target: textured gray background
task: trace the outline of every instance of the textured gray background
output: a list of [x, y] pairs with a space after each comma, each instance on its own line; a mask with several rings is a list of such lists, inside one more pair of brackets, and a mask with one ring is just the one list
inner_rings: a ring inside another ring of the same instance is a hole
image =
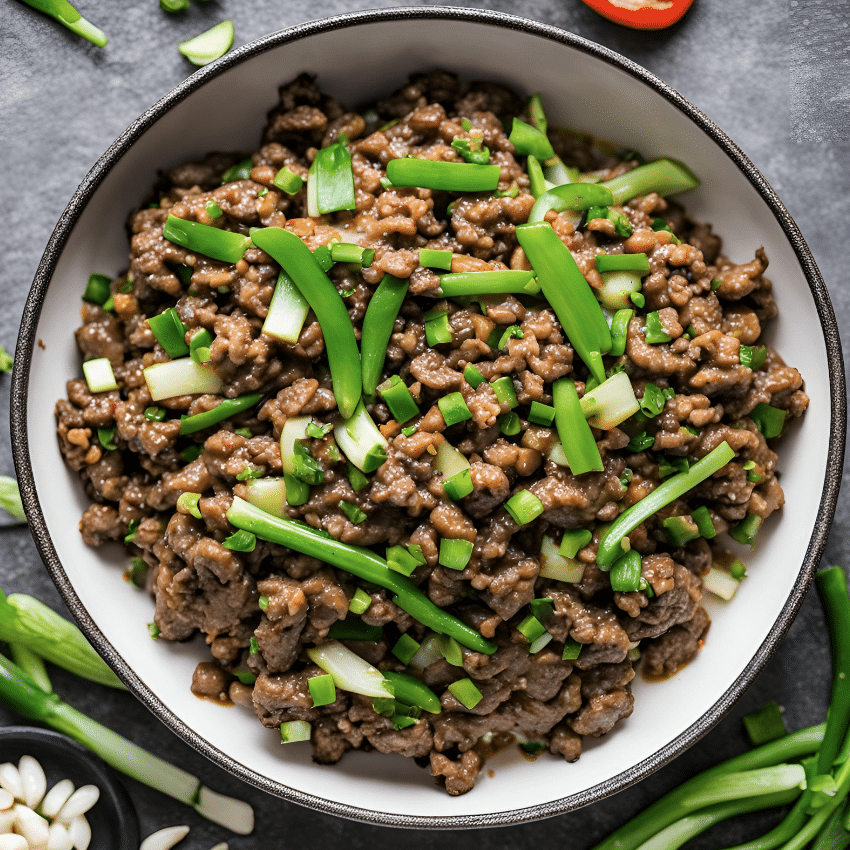
[[[697, 0], [682, 24], [657, 34], [631, 32], [604, 21], [577, 0], [494, 0], [446, 5], [476, 5], [535, 18], [592, 39], [648, 67], [706, 113], [740, 145], [781, 196], [803, 232], [827, 281], [842, 328], [850, 317], [845, 257], [850, 206], [850, 147], [846, 135], [850, 87], [849, 7], [845, 0]], [[236, 45], [305, 20], [363, 8], [345, 0], [314, 0], [306, 14], [302, 5], [272, 0], [213, 0], [175, 17], [161, 12], [155, 0], [77, 0], [82, 13], [109, 33], [111, 41], [105, 51], [91, 46], [14, 0], [3, 0], [0, 28], [0, 193], [7, 217], [0, 236], [0, 343], [12, 351], [26, 294], [47, 239], [68, 198], [100, 154], [130, 122], [194, 70], [176, 51], [176, 44], [227, 17], [235, 21]], [[584, 810], [534, 824], [488, 831], [400, 834], [316, 814], [268, 796], [228, 776], [174, 736], [129, 695], [103, 691], [56, 672], [55, 689], [81, 710], [205, 777], [211, 787], [251, 800], [257, 811], [257, 830], [250, 838], [232, 838], [172, 801], [129, 780], [125, 783], [138, 809], [143, 835], [163, 826], [186, 822], [193, 830], [180, 848], [203, 850], [226, 838], [231, 848], [281, 848], [299, 845], [362, 848], [399, 841], [421, 849], [488, 845], [497, 850], [518, 850], [552, 843], [566, 850], [583, 850], [685, 777], [746, 747], [739, 718], [772, 699], [784, 706], [787, 725], [793, 729], [823, 720], [828, 694], [829, 658], [822, 616], [813, 592], [771, 662], [729, 715], [713, 732], [674, 762], [636, 786]], [[0, 528], [0, 588], [30, 592], [62, 611], [62, 606], [25, 527]], [[724, 847], [764, 831], [767, 821], [754, 814], [690, 845], [695, 848]], [[844, 536], [850, 504], [841, 498], [825, 561], [850, 564], [850, 547]], [[0, 474], [13, 474], [7, 424], [9, 376], [0, 378]], [[15, 722], [14, 716], [0, 708], [0, 726]], [[366, 5], [389, 7], [401, 4], [381, 1]]]

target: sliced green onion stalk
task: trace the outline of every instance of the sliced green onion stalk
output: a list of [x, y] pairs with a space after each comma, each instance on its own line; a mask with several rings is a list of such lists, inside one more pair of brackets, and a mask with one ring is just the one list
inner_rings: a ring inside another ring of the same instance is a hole
[[568, 529], [563, 532], [561, 543], [558, 549], [559, 554], [568, 558], [575, 558], [579, 551], [591, 542], [593, 534], [589, 529]]
[[8, 642], [10, 654], [14, 663], [18, 665], [25, 674], [30, 677], [37, 686], [49, 694], [53, 689], [43, 658], [23, 643]]
[[453, 636], [474, 651], [492, 655], [497, 645], [486, 640], [476, 631], [434, 604], [421, 590], [408, 579], [389, 569], [386, 561], [368, 549], [343, 543], [299, 523], [271, 516], [240, 498], [235, 496], [227, 513], [227, 519], [233, 526], [253, 532], [262, 539], [278, 544], [323, 561], [392, 592], [394, 602], [422, 624], [440, 633]]
[[547, 162], [544, 166], [544, 175], [547, 180], [556, 187], [561, 185], [580, 182], [580, 175], [577, 168], [566, 166], [564, 162], [556, 155], [553, 159]]
[[663, 520], [662, 525], [668, 540], [672, 546], [679, 548], [687, 543], [700, 537], [699, 529], [691, 517], [684, 516], [672, 516]]
[[42, 723], [66, 735], [96, 754], [113, 768], [136, 780], [194, 808], [199, 814], [240, 834], [248, 834], [253, 831], [254, 821], [253, 809], [246, 803], [218, 794], [203, 786], [198, 778], [150, 753], [123, 737], [79, 712], [55, 694], [44, 692], [17, 665], [0, 655], [0, 699], [11, 708], [28, 719]]
[[285, 478], [273, 478], [251, 479], [245, 483], [246, 501], [275, 516], [281, 517], [285, 516], [284, 510], [287, 498]]
[[20, 491], [17, 481], [13, 478], [8, 476], [0, 476], [0, 507], [11, 516], [25, 523], [27, 519], [23, 506]]
[[535, 295], [540, 292], [540, 285], [536, 280], [534, 272], [519, 270], [496, 270], [490, 271], [455, 273], [442, 275], [440, 279], [440, 293], [442, 297], [451, 298], [478, 295], [501, 294], [518, 294]]
[[517, 524], [521, 526], [531, 522], [542, 514], [545, 509], [543, 503], [535, 494], [528, 490], [523, 490], [516, 493], [509, 499], [505, 502], [504, 507]]
[[311, 737], [312, 728], [309, 722], [301, 720], [283, 722], [280, 727], [281, 744], [309, 741]]
[[788, 411], [771, 406], [763, 402], [759, 402], [749, 415], [766, 439], [771, 439], [780, 435], [784, 426]]
[[308, 687], [314, 708], [332, 704], [336, 701], [336, 690], [333, 677], [328, 674], [312, 676], [308, 679]]
[[436, 471], [441, 473], [444, 481], [452, 478], [461, 473], [470, 469], [470, 462], [462, 453], [451, 445], [447, 440], [444, 439], [436, 448], [436, 453], [433, 457], [432, 466]]
[[[775, 702], [769, 702], [758, 711], [744, 717], [743, 723], [752, 746], [758, 746], [784, 737], [787, 732], [779, 705]], [[829, 763], [826, 767], [827, 771], [831, 766], [831, 758]]]
[[635, 197], [653, 193], [665, 196], [697, 188], [700, 182], [690, 169], [679, 161], [667, 157], [642, 165], [626, 173], [603, 182], [601, 186], [607, 187], [612, 193], [614, 205], [621, 206]]
[[387, 176], [394, 186], [427, 188], [437, 190], [453, 192], [483, 192], [494, 191], [498, 186], [500, 174], [500, 167], [496, 165], [435, 161], [416, 158], [401, 158], [392, 160], [386, 165]]
[[180, 435], [186, 435], [195, 433], [232, 417], [253, 407], [259, 403], [263, 397], [261, 393], [253, 393], [230, 399], [225, 399], [214, 408], [191, 416], [182, 416], [180, 422]]
[[648, 256], [644, 253], [631, 254], [627, 253], [619, 253], [609, 254], [604, 253], [595, 255], [595, 264], [599, 273], [605, 273], [619, 271], [628, 271], [648, 274], [650, 269]]
[[735, 454], [727, 442], [723, 441], [719, 446], [692, 466], [687, 472], [678, 473], [662, 483], [652, 492], [623, 512], [611, 525], [601, 540], [597, 554], [597, 564], [603, 569], [610, 566], [624, 552], [621, 541], [639, 525], [662, 508], [674, 501], [717, 472], [733, 459]]
[[409, 706], [415, 706], [435, 715], [441, 713], [440, 699], [430, 688], [418, 679], [408, 674], [386, 670], [382, 673], [394, 692], [395, 699], [400, 702]]
[[163, 229], [163, 237], [193, 252], [202, 254], [221, 261], [234, 264], [241, 260], [251, 240], [248, 236], [197, 222], [181, 219], [169, 214]]
[[529, 214], [528, 223], [538, 223], [544, 221], [549, 211], [564, 212], [569, 211], [580, 212], [593, 207], [606, 206], [612, 203], [612, 194], [607, 188], [591, 183], [568, 183], [551, 188], [538, 197]]
[[291, 170], [284, 165], [275, 175], [272, 181], [275, 187], [283, 191], [289, 195], [294, 195], [302, 188], [304, 181], [302, 177]]
[[612, 591], [625, 593], [638, 591], [640, 587], [641, 573], [641, 555], [635, 550], [630, 550], [618, 558], [611, 567], [609, 576]]
[[597, 292], [597, 296], [604, 308], [615, 311], [629, 308], [632, 304], [631, 295], [640, 292], [642, 284], [641, 273], [633, 271], [610, 271], [602, 274], [603, 285]]
[[64, 26], [71, 31], [99, 47], [103, 47], [108, 43], [108, 39], [104, 32], [81, 16], [78, 10], [66, 0], [22, 0], [28, 5], [44, 13]]
[[454, 539], [442, 538], [440, 542], [438, 561], [440, 565], [452, 570], [462, 570], [466, 568], [472, 555], [474, 547], [474, 542], [462, 539]]
[[448, 689], [457, 700], [468, 709], [472, 709], [483, 699], [483, 695], [471, 679], [465, 678], [448, 685]]
[[415, 673], [420, 674], [423, 670], [443, 657], [440, 647], [440, 636], [431, 631], [423, 640], [419, 648], [410, 660], [409, 663], [410, 670]]
[[463, 422], [472, 418], [472, 414], [467, 405], [460, 392], [455, 392], [446, 395], [438, 399], [438, 406], [447, 427]]
[[[374, 399], [384, 365], [387, 351], [396, 319], [409, 287], [409, 280], [400, 279], [386, 273], [369, 301], [362, 323], [361, 344], [361, 365], [363, 392], [367, 399]], [[404, 386], [399, 376], [394, 375], [398, 383]], [[335, 248], [335, 244], [332, 248], [332, 257]], [[418, 412], [414, 402], [413, 408]]]
[[549, 189], [555, 187], [545, 179], [542, 167], [538, 159], [534, 155], [529, 155], [527, 159], [526, 170], [528, 174], [531, 194], [537, 199]]
[[450, 250], [426, 249], [419, 249], [419, 262], [422, 267], [450, 271], [452, 266], [453, 252]]
[[702, 581], [703, 589], [726, 601], [732, 600], [740, 585], [740, 581], [736, 579], [726, 570], [717, 566], [712, 566], [707, 574], [702, 577]]
[[421, 647], [421, 644], [408, 634], [404, 632], [392, 647], [391, 652], [402, 664], [409, 665]]
[[90, 392], [95, 393], [117, 390], [118, 386], [115, 377], [112, 366], [108, 358], [103, 357], [90, 360], [84, 361], [82, 366], [83, 374]]
[[629, 378], [625, 372], [617, 372], [582, 397], [580, 401], [581, 409], [591, 426], [604, 430], [609, 430], [617, 426], [636, 413], [640, 408]]
[[380, 671], [338, 641], [330, 641], [320, 646], [307, 648], [306, 652], [311, 661], [331, 675], [336, 686], [347, 691], [373, 697], [394, 697], [394, 691]]
[[756, 535], [764, 520], [759, 515], [754, 513], [748, 515], [745, 519], [732, 528], [729, 532], [730, 536], [738, 542], [751, 548], [754, 547]]
[[361, 588], [357, 588], [353, 596], [349, 601], [349, 611], [354, 614], [361, 615], [366, 612], [371, 605], [372, 601], [371, 597]]
[[187, 357], [151, 365], [145, 368], [143, 373], [153, 401], [191, 394], [218, 394], [224, 384], [212, 366], [195, 363], [191, 358]]
[[287, 418], [281, 431], [280, 443], [281, 451], [281, 465], [284, 473], [292, 474], [295, 469], [295, 442], [307, 439], [307, 428], [312, 421], [312, 417], [308, 415]]
[[575, 475], [580, 475], [590, 471], [600, 471], [604, 468], [598, 448], [578, 397], [574, 382], [568, 378], [560, 378], [553, 383], [553, 398], [555, 409], [555, 422], [562, 447], [571, 471]]
[[518, 154], [533, 156], [542, 161], [548, 160], [555, 156], [551, 143], [544, 132], [537, 127], [527, 124], [514, 117], [509, 140], [514, 146]]
[[528, 418], [529, 422], [546, 427], [551, 427], [554, 421], [555, 411], [554, 407], [536, 401], [532, 401]]
[[199, 505], [201, 494], [194, 492], [182, 492], [177, 501], [176, 507], [178, 511], [183, 514], [190, 515], [197, 519], [202, 519], [202, 514]]
[[343, 210], [352, 210], [356, 208], [354, 181], [350, 154], [343, 142], [337, 142], [318, 151], [308, 174], [308, 214], [312, 217]]
[[328, 631], [328, 637], [339, 640], [349, 640], [377, 642], [384, 638], [384, 632], [382, 627], [370, 625], [366, 623], [358, 617], [350, 614], [343, 620], [332, 623]]
[[378, 391], [396, 421], [403, 424], [419, 414], [419, 409], [409, 389], [400, 376], [394, 375], [376, 387]]
[[697, 526], [700, 536], [706, 539], [712, 539], [716, 536], [717, 532], [709, 511], [707, 507], [703, 505], [691, 511], [691, 516]]
[[628, 337], [629, 325], [635, 314], [635, 310], [629, 308], [618, 310], [613, 317], [610, 328], [612, 339], [612, 346], [609, 353], [612, 357], [620, 357], [625, 353]]
[[108, 300], [111, 294], [111, 278], [102, 274], [94, 273], [89, 276], [82, 298], [86, 302], [102, 305]]
[[453, 339], [453, 333], [448, 320], [448, 313], [444, 310], [440, 310], [435, 308], [424, 316], [424, 325], [426, 336], [426, 341], [430, 348], [437, 345], [450, 343]]
[[232, 21], [226, 20], [201, 34], [178, 45], [179, 52], [197, 66], [204, 66], [223, 56], [232, 47], [235, 35], [235, 31]]
[[338, 445], [348, 460], [364, 473], [374, 472], [387, 460], [387, 449], [389, 444], [371, 418], [361, 400], [350, 418], [339, 422], [334, 428], [334, 434]]
[[266, 318], [262, 327], [262, 333], [290, 344], [296, 344], [299, 338], [309, 310], [309, 304], [292, 281], [282, 270], [279, 275]]

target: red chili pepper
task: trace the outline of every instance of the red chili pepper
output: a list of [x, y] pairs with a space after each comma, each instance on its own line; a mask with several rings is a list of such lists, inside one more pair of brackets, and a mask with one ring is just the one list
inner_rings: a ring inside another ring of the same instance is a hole
[[668, 27], [680, 20], [692, 4], [694, 0], [636, 0], [644, 5], [635, 8], [635, 0], [582, 0], [586, 5], [610, 21], [631, 28], [645, 30], [655, 30]]

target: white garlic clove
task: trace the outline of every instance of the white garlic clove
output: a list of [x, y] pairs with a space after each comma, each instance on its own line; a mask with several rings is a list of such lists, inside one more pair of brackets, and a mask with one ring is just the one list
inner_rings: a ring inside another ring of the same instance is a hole
[[0, 788], [0, 812], [11, 808], [14, 802], [14, 796], [8, 791], [6, 789]]
[[67, 800], [55, 816], [56, 821], [68, 824], [78, 816], [90, 810], [95, 804], [99, 798], [100, 794], [99, 789], [94, 785], [85, 785], [76, 790]]
[[218, 844], [211, 848], [211, 850], [229, 850], [228, 844], [226, 842], [222, 842]]
[[13, 764], [8, 762], [0, 765], [0, 787], [8, 791], [17, 800], [23, 801], [23, 788], [18, 768]]
[[0, 836], [0, 850], [28, 850], [28, 842], [23, 836], [15, 834], [4, 834]]
[[73, 844], [68, 829], [64, 824], [54, 823], [49, 826], [49, 835], [46, 850], [72, 850]]
[[70, 822], [68, 826], [68, 830], [74, 850], [87, 850], [91, 839], [91, 829], [84, 815], [79, 815]]
[[52, 818], [58, 813], [68, 799], [74, 792], [74, 786], [70, 779], [62, 779], [48, 791], [42, 802], [40, 809], [45, 816]]
[[182, 840], [189, 833], [189, 827], [184, 825], [164, 828], [146, 837], [142, 842], [140, 846], [140, 850], [169, 850]]
[[16, 814], [13, 808], [0, 811], [0, 834], [11, 833], [13, 830]]
[[48, 825], [47, 821], [27, 806], [22, 804], [16, 804], [14, 808], [15, 816], [15, 831], [25, 837], [30, 847], [46, 845], [48, 837]]
[[19, 761], [18, 766], [19, 775], [21, 779], [24, 801], [30, 808], [35, 809], [44, 796], [47, 789], [46, 777], [42, 766], [35, 758], [29, 755], [23, 755]]

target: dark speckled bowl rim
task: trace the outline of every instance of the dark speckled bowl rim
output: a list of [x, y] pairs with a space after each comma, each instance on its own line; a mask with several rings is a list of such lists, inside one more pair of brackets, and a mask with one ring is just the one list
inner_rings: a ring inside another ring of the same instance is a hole
[[[32, 533], [41, 555], [63, 599], [94, 645], [141, 701], [173, 731], [219, 765], [253, 785], [285, 799], [327, 813], [379, 825], [418, 828], [459, 829], [518, 824], [567, 812], [606, 797], [644, 778], [694, 744], [718, 722], [754, 680], [791, 625], [819, 563], [835, 508], [841, 479], [846, 423], [845, 379], [838, 329], [828, 292], [813, 257], [792, 217], [769, 184], [734, 142], [680, 94], [644, 68], [606, 48], [556, 27], [496, 11], [443, 7], [415, 7], [354, 12], [298, 25], [251, 42], [193, 74], [136, 120], [100, 158], [74, 194], [54, 230], [41, 261], [26, 304], [16, 352], [12, 388], [11, 424], [14, 461]], [[602, 60], [640, 80], [681, 111], [725, 151], [769, 206], [795, 251], [812, 293], [823, 331], [830, 365], [831, 417], [828, 459], [818, 516], [797, 581], [781, 613], [746, 669], [725, 693], [697, 722], [646, 760], [582, 792], [534, 806], [479, 815], [447, 816], [409, 816], [373, 811], [306, 794], [259, 775], [214, 747], [168, 710], [138, 678], [101, 633], [76, 594], [60, 562], [49, 535], [34, 486], [26, 424], [28, 380], [40, 312], [53, 271], [74, 224], [105, 176], [135, 141], [166, 112], [204, 84], [234, 66], [266, 50], [324, 32], [375, 22], [432, 19], [473, 22], [510, 29], [553, 40]]]

